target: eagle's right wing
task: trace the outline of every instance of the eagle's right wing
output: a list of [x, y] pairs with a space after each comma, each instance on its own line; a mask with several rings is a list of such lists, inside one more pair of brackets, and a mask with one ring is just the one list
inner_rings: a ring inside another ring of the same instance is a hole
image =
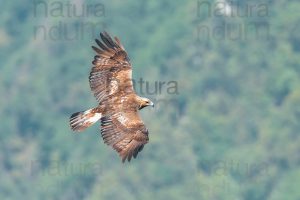
[[119, 154], [122, 159], [123, 163], [126, 159], [130, 161], [132, 157], [136, 158], [137, 154], [142, 150], [144, 146], [149, 140], [148, 136], [148, 132], [137, 111], [133, 111], [121, 112], [117, 112], [109, 116], [101, 117], [101, 134], [103, 139], [106, 144], [112, 146]]
[[93, 66], [89, 77], [90, 86], [98, 102], [102, 102], [105, 98], [115, 94], [118, 92], [123, 93], [118, 95], [123, 96], [134, 91], [132, 81], [132, 70], [130, 62], [126, 52], [124, 48], [116, 36], [114, 41], [105, 31], [104, 33], [100, 33], [100, 35], [102, 42], [97, 39], [95, 40], [98, 45], [100, 49], [96, 47], [92, 46], [92, 48], [98, 53], [95, 57], [93, 62]]

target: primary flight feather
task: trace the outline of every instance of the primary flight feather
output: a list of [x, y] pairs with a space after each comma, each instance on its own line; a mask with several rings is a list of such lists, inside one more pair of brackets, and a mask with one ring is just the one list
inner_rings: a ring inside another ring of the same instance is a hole
[[148, 135], [148, 131], [140, 117], [138, 110], [148, 106], [155, 106], [149, 99], [137, 95], [134, 90], [132, 80], [132, 68], [127, 54], [119, 39], [115, 36], [113, 40], [108, 33], [104, 32], [99, 34], [102, 41], [95, 39], [98, 47], [92, 46], [97, 54], [92, 62], [93, 66], [89, 78], [90, 87], [99, 104], [97, 107], [84, 111], [75, 113], [70, 117], [70, 125], [73, 131], [82, 131], [99, 120], [101, 124], [101, 134], [104, 141], [107, 145], [109, 145], [118, 152], [123, 162], [127, 159], [129, 162], [132, 158], [135, 158], [149, 140]]

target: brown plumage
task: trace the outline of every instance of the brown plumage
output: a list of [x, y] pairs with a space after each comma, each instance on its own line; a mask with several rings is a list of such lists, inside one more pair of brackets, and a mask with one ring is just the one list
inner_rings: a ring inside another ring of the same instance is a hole
[[105, 32], [100, 33], [101, 41], [95, 40], [99, 47], [91, 46], [97, 54], [94, 58], [93, 65], [89, 78], [90, 86], [93, 93], [99, 103], [98, 107], [82, 112], [78, 112], [73, 114], [70, 119], [70, 125], [73, 131], [81, 131], [92, 125], [97, 121], [100, 120], [101, 124], [101, 133], [104, 143], [113, 147], [119, 154], [123, 163], [126, 159], [130, 161], [132, 157], [136, 158], [137, 154], [142, 150], [144, 146], [148, 141], [148, 131], [145, 126], [139, 115], [138, 110], [150, 105], [153, 106], [153, 104], [149, 99], [138, 96], [133, 89], [132, 78], [132, 68], [127, 53], [117, 37], [113, 39]]

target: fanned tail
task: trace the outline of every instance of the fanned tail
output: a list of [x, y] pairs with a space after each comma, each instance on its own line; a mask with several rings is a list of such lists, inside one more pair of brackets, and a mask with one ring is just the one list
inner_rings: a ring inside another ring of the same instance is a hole
[[70, 120], [70, 126], [73, 131], [82, 131], [89, 127], [99, 120], [101, 117], [101, 113], [97, 112], [97, 109], [93, 108], [85, 111], [79, 112], [77, 112], [71, 115]]

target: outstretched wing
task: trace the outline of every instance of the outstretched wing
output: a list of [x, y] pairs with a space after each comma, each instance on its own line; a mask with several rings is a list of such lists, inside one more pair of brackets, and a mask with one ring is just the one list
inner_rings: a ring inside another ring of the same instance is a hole
[[93, 46], [92, 47], [97, 53], [93, 61], [93, 66], [89, 78], [90, 86], [93, 93], [99, 103], [104, 99], [119, 92], [122, 92], [126, 94], [133, 92], [132, 75], [132, 70], [130, 62], [126, 52], [124, 48], [117, 37], [114, 38], [114, 40], [105, 32], [99, 34], [101, 36], [102, 42], [97, 39], [95, 40], [100, 48]]
[[132, 157], [136, 158], [138, 154], [143, 148], [145, 144], [149, 141], [148, 132], [137, 111], [129, 111], [125, 112], [117, 112], [109, 116], [103, 117], [101, 119], [101, 134], [103, 139], [106, 144], [112, 146], [119, 154], [122, 159], [123, 163], [126, 159], [130, 161]]

